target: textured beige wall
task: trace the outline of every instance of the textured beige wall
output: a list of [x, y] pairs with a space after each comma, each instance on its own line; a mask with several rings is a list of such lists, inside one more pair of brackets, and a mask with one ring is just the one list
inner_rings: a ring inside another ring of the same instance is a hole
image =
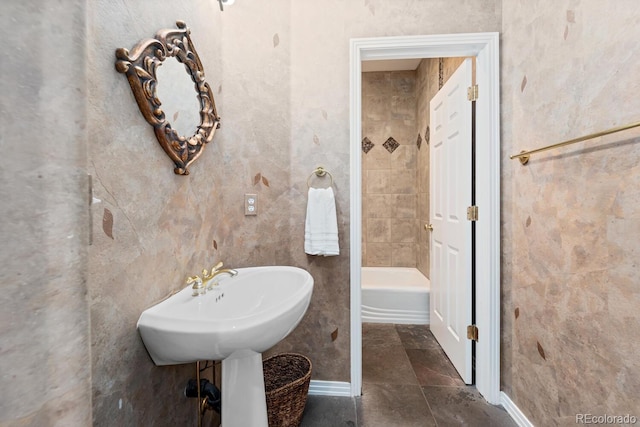
[[85, 39], [85, 9], [82, 1], [65, 0], [54, 2], [3, 2], [0, 15], [2, 40], [8, 48], [0, 61], [0, 148], [2, 152], [0, 202], [0, 337], [0, 426], [85, 426], [91, 424], [89, 315], [87, 302], [88, 184], [86, 169], [86, 121], [87, 85]]
[[[122, 47], [130, 49], [140, 40], [152, 37], [160, 28], [175, 28], [175, 21], [182, 18], [191, 29], [193, 41], [203, 64], [207, 80], [216, 94], [221, 82], [221, 42], [220, 13], [216, 3], [201, 1], [178, 4], [174, 2], [149, 0], [124, 4], [102, 0], [89, 7], [88, 70], [91, 86], [88, 111], [89, 135], [89, 172], [93, 178], [95, 200], [92, 209], [92, 245], [89, 249], [89, 291], [91, 316], [93, 425], [185, 425], [196, 420], [196, 402], [182, 396], [187, 380], [195, 376], [195, 366], [156, 367], [149, 358], [136, 329], [136, 323], [141, 312], [172, 291], [183, 287], [185, 277], [211, 265], [225, 249], [222, 245], [216, 252], [212, 241], [218, 237], [217, 230], [224, 224], [219, 192], [225, 181], [220, 165], [224, 150], [220, 138], [216, 138], [190, 168], [191, 174], [187, 176], [174, 175], [173, 164], [158, 144], [152, 129], [142, 117], [125, 76], [115, 71], [115, 49]], [[194, 92], [182, 96], [196, 96]]]
[[503, 2], [502, 65], [502, 206], [503, 346], [502, 377], [503, 389], [536, 426], [575, 425], [575, 413], [640, 415], [640, 281], [637, 276], [640, 232], [640, 131], [635, 129], [534, 156], [526, 168], [508, 155], [639, 120], [640, 115], [639, 80], [640, 4], [634, 0], [622, 0], [609, 5], [593, 1]]
[[[313, 358], [316, 379], [349, 381], [348, 40], [353, 37], [493, 31], [502, 31], [502, 287], [503, 293], [502, 388], [536, 425], [573, 425], [576, 413], [639, 413], [638, 318], [637, 242], [640, 236], [639, 134], [633, 131], [535, 157], [526, 169], [507, 157], [514, 152], [637, 120], [639, 7], [636, 0], [620, 0], [614, 8], [590, 1], [528, 2], [418, 0], [345, 2], [275, 1], [265, 3], [240, 1], [221, 14], [213, 2], [198, 1], [185, 5], [147, 0], [125, 5], [100, 0], [84, 12], [84, 2], [42, 3], [25, 2], [3, 5], [4, 41], [21, 53], [9, 55], [0, 63], [2, 76], [0, 144], [3, 150], [2, 213], [2, 254], [2, 394], [1, 425], [90, 425], [89, 378], [92, 382], [95, 425], [175, 425], [193, 419], [192, 404], [180, 396], [192, 368], [154, 368], [134, 328], [139, 312], [182, 283], [183, 277], [222, 257], [230, 265], [281, 263], [309, 268], [317, 281], [312, 304], [300, 327], [278, 349], [301, 351]], [[129, 46], [178, 19], [188, 21], [218, 102], [224, 125], [187, 178], [172, 175], [172, 166], [138, 112], [124, 77], [113, 70], [113, 50]], [[302, 253], [302, 236], [307, 176], [320, 163], [332, 171], [337, 197], [342, 254], [334, 258], [310, 258]], [[85, 272], [87, 229], [85, 168], [94, 176], [93, 243], [89, 250], [89, 277]], [[242, 217], [242, 193], [258, 192], [263, 213], [255, 218]], [[101, 227], [106, 207], [114, 215], [113, 239]], [[31, 384], [42, 379], [39, 398], [33, 401]], [[85, 166], [85, 139], [89, 148], [89, 164]], [[89, 292], [91, 329], [85, 296]], [[90, 341], [92, 378], [88, 370]]]
[[[373, 144], [368, 152], [362, 151], [362, 250], [362, 265], [370, 267], [416, 267], [418, 250], [417, 157], [418, 153], [416, 123], [416, 71], [394, 71], [390, 72], [367, 72], [362, 74], [362, 135]], [[392, 137], [387, 149], [384, 144]]]

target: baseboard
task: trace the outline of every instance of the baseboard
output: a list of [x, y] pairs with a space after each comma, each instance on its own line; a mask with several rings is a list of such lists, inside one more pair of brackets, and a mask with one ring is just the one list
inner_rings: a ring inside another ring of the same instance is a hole
[[351, 397], [351, 385], [347, 382], [327, 381], [315, 380], [311, 380], [308, 393], [309, 395], [330, 396], [336, 396]]
[[523, 427], [534, 427], [534, 426], [521, 411], [509, 397], [508, 395], [503, 392], [500, 392], [500, 403], [514, 420], [518, 426]]

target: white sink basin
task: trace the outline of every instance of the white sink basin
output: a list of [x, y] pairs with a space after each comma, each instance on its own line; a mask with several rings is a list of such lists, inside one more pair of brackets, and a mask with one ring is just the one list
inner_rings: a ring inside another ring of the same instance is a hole
[[219, 275], [219, 285], [202, 296], [194, 297], [190, 286], [143, 312], [139, 319], [137, 326], [147, 350], [156, 365], [166, 365], [190, 363], [202, 360], [222, 360], [241, 350], [249, 350], [260, 354], [285, 338], [298, 324], [308, 308], [314, 283], [312, 276], [301, 268], [282, 266], [239, 268], [237, 276]]

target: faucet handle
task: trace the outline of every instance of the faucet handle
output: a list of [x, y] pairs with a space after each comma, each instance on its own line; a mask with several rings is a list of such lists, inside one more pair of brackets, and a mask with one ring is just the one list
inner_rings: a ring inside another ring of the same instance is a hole
[[218, 262], [215, 266], [213, 266], [209, 272], [206, 268], [202, 270], [203, 280], [208, 280], [214, 277], [215, 273], [223, 266], [223, 262]]
[[200, 295], [206, 293], [206, 288], [204, 287], [202, 279], [198, 276], [197, 275], [195, 276], [191, 276], [187, 278], [186, 282], [187, 286], [192, 284], [193, 294], [195, 296]]
[[199, 283], [200, 285], [202, 284], [202, 280], [199, 276], [195, 275], [196, 276], [189, 276], [186, 280], [186, 284], [194, 284], [194, 286], [198, 285]]

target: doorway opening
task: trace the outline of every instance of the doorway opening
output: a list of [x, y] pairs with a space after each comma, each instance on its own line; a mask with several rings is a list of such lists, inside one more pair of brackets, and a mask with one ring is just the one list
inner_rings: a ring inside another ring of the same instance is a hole
[[[467, 352], [466, 328], [473, 320], [453, 319], [452, 329], [465, 336], [462, 341], [457, 335], [449, 336], [446, 327], [440, 327], [451, 317], [445, 310], [444, 292], [438, 292], [440, 274], [435, 270], [435, 289], [431, 289], [431, 263], [439, 269], [440, 252], [430, 258], [431, 237], [442, 235], [441, 224], [432, 225], [442, 219], [430, 219], [430, 185], [443, 184], [443, 179], [430, 179], [431, 172], [446, 173], [449, 160], [441, 155], [460, 143], [465, 152], [455, 162], [471, 162], [471, 110], [465, 89], [473, 84], [473, 58], [418, 58], [409, 60], [366, 61], [362, 63], [362, 263], [362, 323], [428, 325], [432, 318], [435, 324], [431, 331], [439, 342], [446, 341], [444, 348], [459, 357], [448, 359], [458, 361], [462, 358], [462, 366], [456, 366], [459, 376], [466, 372], [465, 383], [473, 383], [472, 372], [465, 362], [471, 360], [471, 352]], [[466, 205], [458, 207], [459, 216], [463, 216], [469, 201], [473, 202], [473, 187], [470, 196], [468, 186], [474, 181], [469, 175], [470, 167], [460, 167], [464, 173], [453, 177], [452, 185], [468, 188], [447, 188], [448, 192], [460, 194]], [[443, 126], [433, 124], [431, 110], [433, 99], [440, 99], [435, 115], [441, 116], [444, 108], [450, 111], [443, 116], [456, 116], [456, 122]], [[376, 358], [376, 347], [363, 346], [363, 382], [372, 376], [369, 367]], [[430, 146], [431, 133], [438, 137], [445, 132], [449, 135], [444, 148], [440, 139]], [[443, 166], [435, 168], [429, 163], [437, 160], [429, 157], [432, 149], [437, 149], [437, 159]], [[472, 223], [465, 221], [453, 226], [466, 228], [467, 234], [472, 231]], [[464, 277], [471, 277], [471, 269], [467, 266]], [[430, 302], [436, 310], [435, 315], [430, 314]], [[423, 327], [411, 329], [418, 331], [429, 331]], [[460, 104], [464, 111], [453, 111]], [[441, 238], [435, 249], [443, 247]], [[438, 198], [434, 198], [435, 205], [441, 205]], [[456, 78], [449, 82], [455, 71]], [[389, 364], [397, 366], [392, 359]]]
[[476, 167], [477, 203], [480, 213], [476, 223], [477, 243], [477, 262], [474, 274], [477, 281], [476, 322], [481, 335], [476, 348], [476, 365], [479, 373], [476, 378], [476, 387], [489, 403], [499, 404], [499, 220], [499, 99], [498, 34], [493, 33], [355, 39], [351, 41], [351, 136], [351, 359], [351, 395], [356, 396], [361, 394], [362, 378], [362, 346], [361, 289], [362, 245], [362, 131], [362, 61], [385, 60], [466, 57], [475, 57], [477, 78], [480, 94], [476, 103]]

